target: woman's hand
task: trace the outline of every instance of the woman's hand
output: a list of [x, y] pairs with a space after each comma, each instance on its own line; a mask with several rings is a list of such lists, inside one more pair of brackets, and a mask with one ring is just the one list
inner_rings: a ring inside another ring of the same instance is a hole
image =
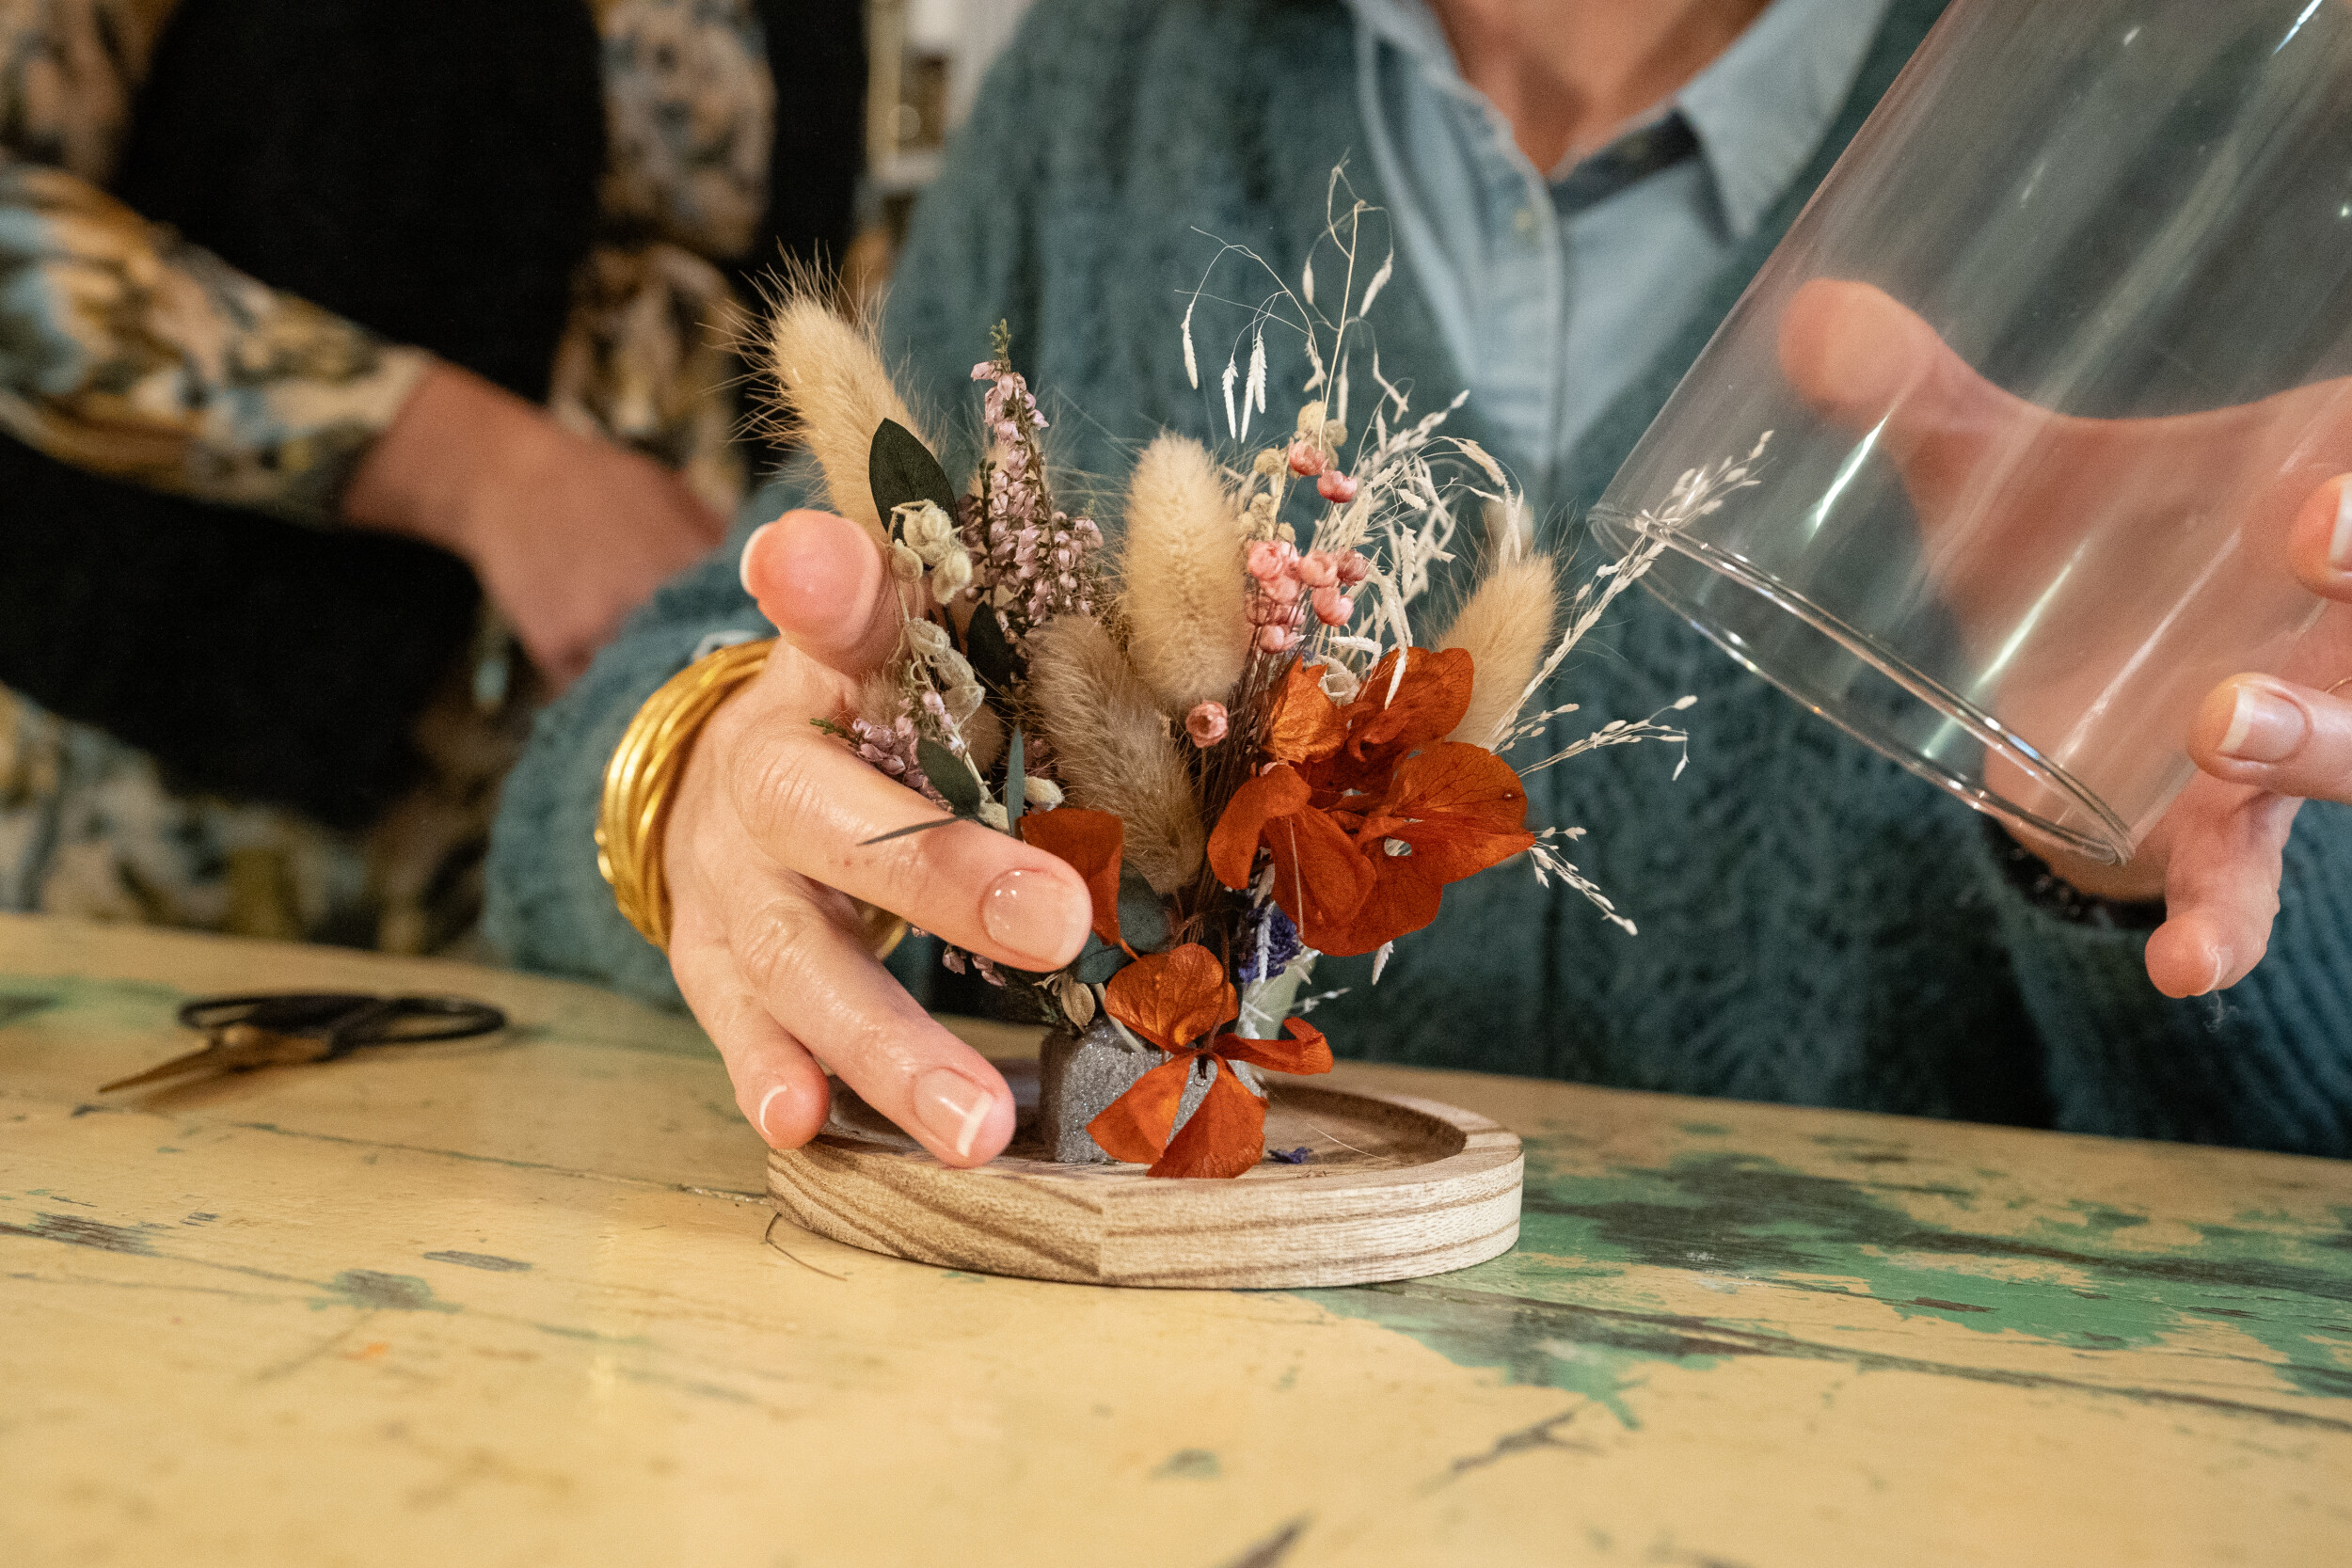
[[945, 814], [857, 758], [814, 721], [845, 720], [863, 679], [889, 657], [901, 635], [898, 593], [873, 541], [854, 524], [825, 513], [793, 512], [752, 535], [742, 558], [743, 582], [784, 637], [761, 675], [719, 708], [693, 747], [675, 797], [664, 847], [672, 910], [671, 966], [685, 998], [726, 1061], [741, 1111], [773, 1148], [796, 1148], [818, 1132], [829, 1111], [825, 1066], [947, 1164], [969, 1167], [993, 1158], [1012, 1136], [1015, 1105], [1000, 1073], [924, 1013], [865, 947], [853, 897], [896, 912], [954, 945], [1030, 972], [1056, 969], [1075, 957], [1090, 928], [1090, 899], [1079, 875], [1059, 859], [978, 824], [961, 823], [868, 846], [866, 840]]
[[[1963, 627], [2022, 625], [2016, 597], [2040, 592], [2063, 562], [2100, 584], [2112, 603], [2168, 589], [2145, 572], [2149, 549], [2132, 539], [2084, 540], [2066, 526], [2128, 497], [2151, 517], [2203, 506], [2215, 487], [2246, 483], [2235, 519], [2249, 544], [2228, 567], [2245, 581], [2207, 583], [2210, 603], [2268, 595], [2283, 575], [2331, 605], [2294, 651], [2283, 676], [2235, 675], [2206, 694], [2186, 736], [2199, 773], [2126, 865], [2108, 866], [2036, 841], [2032, 847], [2084, 893], [2117, 899], [2166, 898], [2167, 919], [2147, 945], [2150, 978], [2168, 996], [2199, 995], [2242, 980], [2264, 955], [2277, 905], [2283, 847], [2303, 799], [2352, 801], [2352, 704], [2324, 690], [2352, 670], [2352, 415], [2345, 382], [2316, 384], [2247, 405], [2166, 419], [2109, 420], [2065, 418], [2015, 398], [1978, 375], [1923, 320], [1881, 292], [1858, 283], [1810, 283], [1791, 302], [1781, 326], [1781, 362], [1794, 388], [1827, 417], [1854, 429], [1878, 425], [1931, 539], [1942, 519], [1968, 509], [1989, 454], [2018, 451], [2028, 436], [2041, 458], [1938, 584]], [[2013, 671], [2004, 684], [2005, 719], [2020, 705], [2078, 714], [2114, 662], [2094, 656]]]
[[471, 565], [488, 595], [505, 614], [535, 664], [558, 689], [578, 676], [628, 614], [667, 578], [707, 553], [723, 537], [725, 523], [675, 475], [644, 455], [564, 429], [542, 410], [467, 371], [437, 363], [364, 459], [344, 496], [344, 514], [353, 524], [417, 537], [449, 549]]

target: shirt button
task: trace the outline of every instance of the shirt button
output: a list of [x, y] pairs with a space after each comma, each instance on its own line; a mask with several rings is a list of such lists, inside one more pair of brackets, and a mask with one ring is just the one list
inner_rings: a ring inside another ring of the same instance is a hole
[[1536, 234], [1539, 219], [1536, 210], [1531, 205], [1522, 205], [1514, 214], [1513, 227], [1516, 233], [1522, 241], [1532, 241]]

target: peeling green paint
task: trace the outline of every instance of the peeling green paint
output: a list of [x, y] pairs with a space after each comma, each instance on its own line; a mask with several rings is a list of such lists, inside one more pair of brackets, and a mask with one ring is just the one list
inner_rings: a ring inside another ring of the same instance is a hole
[[[2223, 1328], [2253, 1341], [2238, 1358], [2266, 1363], [2287, 1402], [2352, 1399], [2352, 1229], [2313, 1231], [2273, 1211], [2246, 1211], [2234, 1224], [2195, 1226], [2191, 1245], [2150, 1241], [2149, 1215], [2103, 1202], [2072, 1202], [2016, 1216], [2014, 1200], [1993, 1204], [2010, 1224], [1997, 1233], [1976, 1227], [1980, 1191], [1876, 1180], [1888, 1162], [1865, 1162], [1856, 1174], [1820, 1175], [1717, 1147], [1682, 1152], [1662, 1167], [1594, 1170], [1575, 1163], [1562, 1140], [1530, 1139], [1520, 1245], [1503, 1258], [1454, 1275], [1375, 1288], [1301, 1292], [1332, 1311], [1407, 1333], [1462, 1365], [1500, 1370], [1510, 1381], [1579, 1392], [1636, 1425], [1629, 1396], [1657, 1366], [1705, 1368], [1732, 1355], [1785, 1355], [2029, 1385], [2039, 1382], [2142, 1399], [2221, 1406], [2294, 1423], [2352, 1429], [2352, 1409], [2283, 1410], [2174, 1390], [2119, 1389], [2029, 1370], [1885, 1356], [1800, 1339], [1739, 1308], [1740, 1291], [1754, 1285], [1855, 1297], [1895, 1313], [2084, 1352], [2173, 1346]], [[1692, 1273], [1724, 1306], [1703, 1316], [1650, 1310], [1636, 1270]], [[1853, 1148], [1900, 1153], [1883, 1140], [1819, 1137], [1827, 1164], [1845, 1166]]]
[[420, 1277], [368, 1270], [344, 1270], [328, 1282], [330, 1296], [312, 1302], [313, 1307], [346, 1306], [371, 1310], [456, 1312], [459, 1307], [437, 1298], [429, 1283]]

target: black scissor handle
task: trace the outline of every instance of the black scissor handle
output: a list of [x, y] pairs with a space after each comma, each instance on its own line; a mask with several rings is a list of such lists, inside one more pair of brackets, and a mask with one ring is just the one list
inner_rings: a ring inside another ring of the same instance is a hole
[[193, 999], [183, 1006], [176, 1014], [180, 1025], [205, 1032], [239, 1023], [283, 1034], [325, 1034], [358, 1011], [381, 1000], [368, 993], [326, 992], [273, 992]]
[[276, 992], [195, 999], [179, 1008], [178, 1019], [183, 1026], [207, 1032], [240, 1023], [277, 1034], [324, 1037], [334, 1055], [366, 1045], [438, 1041], [485, 1035], [506, 1026], [506, 1014], [493, 1006], [458, 997], [409, 996], [386, 997], [354, 992]]
[[492, 1033], [506, 1026], [507, 1017], [500, 1008], [459, 997], [402, 996], [371, 1000], [372, 1006], [357, 1012], [334, 1027], [332, 1036], [337, 1052], [363, 1045], [414, 1043], [462, 1038]]

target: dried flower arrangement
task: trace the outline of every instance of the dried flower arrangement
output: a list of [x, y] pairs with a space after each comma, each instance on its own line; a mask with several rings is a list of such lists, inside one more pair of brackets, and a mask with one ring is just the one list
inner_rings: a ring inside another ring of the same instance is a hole
[[[1082, 1120], [1084, 1155], [1145, 1164], [1152, 1177], [1234, 1177], [1265, 1159], [1260, 1070], [1308, 1074], [1330, 1069], [1330, 1046], [1293, 999], [1316, 955], [1375, 955], [1375, 983], [1394, 943], [1436, 919], [1445, 886], [1524, 854], [1540, 882], [1558, 877], [1629, 932], [1634, 928], [1567, 857], [1582, 828], [1528, 827], [1522, 775], [1609, 745], [1689, 738], [1672, 721], [1691, 697], [1641, 721], [1614, 720], [1564, 749], [1516, 768], [1505, 757], [1576, 706], [1527, 713], [1529, 703], [1678, 526], [1747, 484], [1756, 453], [1687, 475], [1664, 509], [1641, 520], [1644, 543], [1560, 603], [1553, 560], [1533, 551], [1524, 506], [1499, 463], [1443, 425], [1464, 400], [1418, 417], [1370, 350], [1366, 318], [1393, 271], [1393, 254], [1358, 286], [1364, 203], [1339, 209], [1339, 176], [1323, 231], [1343, 272], [1337, 310], [1318, 307], [1313, 265], [1255, 309], [1223, 372], [1220, 392], [1236, 463], [1173, 434], [1145, 447], [1127, 484], [1116, 562], [1096, 522], [1057, 507], [1041, 441], [1048, 424], [997, 326], [992, 357], [977, 363], [987, 453], [962, 489], [953, 487], [867, 338], [804, 287], [778, 301], [768, 346], [784, 423], [817, 457], [834, 505], [886, 546], [905, 617], [900, 651], [831, 733], [945, 812], [883, 838], [971, 819], [1016, 835], [1076, 868], [1093, 895], [1093, 933], [1076, 960], [1055, 974], [1021, 974], [950, 948], [945, 962], [1023, 995], [1065, 1041], [1108, 1031], [1136, 1064]], [[1416, 642], [1410, 613], [1457, 544], [1457, 513], [1474, 503], [1486, 520], [1482, 578], [1445, 629]], [[1290, 430], [1250, 450], [1253, 417], [1267, 411], [1267, 330], [1300, 332], [1311, 371]], [[1362, 356], [1379, 391], [1351, 446], [1351, 376]], [[1186, 372], [1200, 386], [1192, 329], [1206, 277], [1183, 326]]]

